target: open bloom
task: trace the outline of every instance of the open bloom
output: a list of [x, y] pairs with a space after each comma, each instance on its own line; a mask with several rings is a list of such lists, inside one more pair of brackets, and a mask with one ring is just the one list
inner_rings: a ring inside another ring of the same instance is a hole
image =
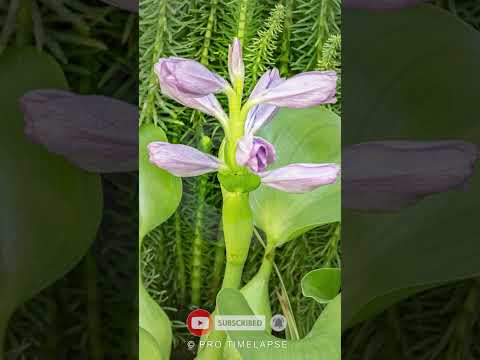
[[89, 171], [103, 173], [134, 171], [138, 169], [138, 110], [136, 106], [115, 99], [102, 96], [78, 95], [67, 91], [53, 90], [37, 90], [26, 93], [20, 101], [25, 121], [25, 134], [31, 141], [41, 144], [53, 153], [61, 155], [79, 167]]

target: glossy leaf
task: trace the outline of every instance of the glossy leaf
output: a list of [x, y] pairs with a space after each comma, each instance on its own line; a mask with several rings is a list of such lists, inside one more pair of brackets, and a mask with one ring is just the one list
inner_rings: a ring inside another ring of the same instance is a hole
[[[336, 184], [323, 186], [312, 192], [304, 194], [291, 194], [263, 186], [251, 193], [250, 200], [255, 220], [255, 224], [265, 232], [269, 241], [274, 243], [278, 246], [294, 238], [315, 227], [340, 220], [340, 179]], [[340, 120], [338, 116], [323, 107], [316, 107], [300, 110], [282, 109], [271, 122], [259, 134], [275, 146], [277, 153], [277, 161], [272, 168], [277, 168], [293, 163], [340, 163]]]
[[301, 281], [302, 292], [304, 296], [313, 298], [315, 300], [319, 303], [328, 303], [337, 295], [340, 290], [341, 284], [341, 271], [337, 268], [323, 268], [321, 269], [313, 270], [304, 276]]
[[[344, 11], [344, 35], [352, 40], [344, 43], [344, 91], [350, 95], [345, 97], [344, 118], [352, 120], [344, 131], [347, 144], [382, 138], [418, 140], [460, 139], [480, 144], [480, 126], [478, 121], [480, 85], [480, 34], [442, 9], [426, 5], [417, 8], [380, 14], [360, 11]], [[395, 303], [421, 290], [448, 282], [480, 275], [480, 257], [478, 215], [480, 208], [480, 170], [477, 165], [476, 173], [465, 188], [430, 196], [413, 206], [394, 214], [373, 214], [344, 211], [343, 252], [345, 267], [343, 320], [346, 328], [378, 313]], [[348, 164], [344, 164], [343, 176], [348, 177]]]
[[144, 329], [140, 327], [139, 330], [139, 358], [145, 360], [166, 360], [163, 355], [155, 339], [149, 332]]
[[0, 110], [0, 141], [1, 145], [0, 158], [0, 309], [0, 332], [6, 325], [9, 315], [21, 304], [62, 276], [76, 265], [88, 250], [96, 236], [102, 213], [102, 192], [100, 178], [97, 174], [88, 173], [72, 165], [61, 156], [51, 154], [43, 146], [32, 143], [23, 134], [24, 123], [19, 104], [20, 97], [27, 91], [40, 88], [55, 88], [66, 89], [67, 84], [59, 65], [49, 56], [40, 53], [35, 49], [25, 48], [23, 49], [8, 49], [0, 56]]
[[152, 124], [146, 124], [141, 127], [139, 131], [139, 167], [140, 171], [139, 178], [139, 195], [140, 237], [142, 238], [151, 231], [170, 217], [178, 206], [182, 192], [182, 184], [180, 179], [171, 175], [166, 171], [161, 169], [149, 162], [147, 145], [152, 142], [159, 141], [167, 141], [164, 131]]
[[[139, 131], [139, 213], [140, 222], [139, 229], [140, 251], [143, 238], [149, 232], [161, 224], [173, 214], [180, 202], [182, 191], [182, 184], [180, 179], [157, 167], [149, 162], [147, 146], [150, 142], [159, 141], [167, 141], [165, 134], [161, 129], [152, 124], [142, 125]], [[140, 278], [139, 285], [139, 326], [151, 335], [162, 355], [161, 359], [170, 359], [172, 336], [171, 324], [166, 314], [145, 289]], [[150, 339], [148, 343], [149, 349], [148, 355], [156, 348]], [[148, 356], [140, 360], [150, 360]]]
[[[315, 324], [310, 333], [303, 339], [298, 341], [284, 340], [268, 334], [263, 331], [227, 331], [229, 338], [234, 342], [250, 341], [255, 347], [248, 348], [245, 346], [237, 348], [244, 360], [309, 360], [313, 359], [324, 360], [340, 360], [341, 356], [341, 296], [338, 295], [327, 305]], [[254, 315], [252, 310], [243, 296], [238, 290], [230, 289], [224, 289], [219, 294], [217, 298], [217, 304], [221, 315]], [[266, 346], [272, 342], [274, 345]], [[279, 348], [274, 344], [280, 344]]]

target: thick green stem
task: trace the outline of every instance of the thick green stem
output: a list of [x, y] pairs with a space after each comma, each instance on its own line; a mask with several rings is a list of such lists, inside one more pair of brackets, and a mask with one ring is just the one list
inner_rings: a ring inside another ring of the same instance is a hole
[[[226, 265], [224, 279], [222, 288], [232, 288], [237, 289], [240, 287], [244, 264], [247, 258], [251, 240], [253, 233], [253, 219], [251, 209], [249, 203], [249, 193], [243, 193], [229, 192], [222, 188], [223, 200], [223, 226], [226, 251]], [[222, 358], [223, 351], [223, 347], [206, 347], [197, 355], [197, 360], [217, 360]], [[207, 336], [205, 340], [214, 343], [220, 342], [224, 344], [226, 337], [226, 333], [219, 331], [214, 331]]]

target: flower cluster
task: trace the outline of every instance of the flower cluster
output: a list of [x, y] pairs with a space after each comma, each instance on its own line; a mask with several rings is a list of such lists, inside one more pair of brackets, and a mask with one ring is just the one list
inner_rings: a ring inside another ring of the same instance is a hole
[[[195, 61], [176, 57], [162, 58], [155, 65], [155, 71], [163, 94], [186, 106], [215, 117], [221, 124], [225, 132], [225, 148], [219, 159], [191, 147], [163, 142], [154, 142], [147, 145], [151, 162], [177, 176], [185, 177], [194, 176], [216, 171], [229, 174], [259, 177], [262, 184], [287, 192], [301, 193], [313, 190], [320, 186], [334, 183], [340, 171], [338, 164], [293, 164], [273, 170], [266, 169], [277, 160], [274, 146], [264, 139], [255, 135], [258, 130], [273, 119], [279, 107], [302, 108], [335, 102], [337, 77], [334, 71], [314, 71], [302, 73], [287, 79], [282, 79], [277, 69], [268, 70], [259, 80], [246, 102], [242, 105], [244, 74], [241, 43], [236, 38], [229, 50], [228, 62], [230, 83], [208, 69], [203, 65]], [[226, 94], [229, 100], [230, 114], [226, 114], [216, 97], [217, 92]]]

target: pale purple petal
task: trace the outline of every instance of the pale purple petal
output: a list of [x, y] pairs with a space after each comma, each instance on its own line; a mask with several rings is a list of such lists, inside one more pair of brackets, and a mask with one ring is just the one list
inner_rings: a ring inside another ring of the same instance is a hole
[[348, 8], [366, 9], [375, 10], [391, 10], [404, 8], [414, 6], [427, 1], [423, 0], [343, 0], [342, 5]]
[[214, 117], [218, 119], [225, 128], [229, 118], [218, 101], [216, 97], [212, 94], [202, 97], [190, 97], [178, 92], [175, 88], [171, 88], [167, 86], [161, 88], [163, 94], [183, 105], [200, 111]]
[[283, 191], [293, 193], [302, 193], [312, 191], [321, 186], [327, 185], [335, 183], [337, 178], [340, 173], [340, 167], [335, 164], [305, 164], [299, 163], [297, 164], [292, 164], [270, 171], [259, 174], [262, 178], [262, 183], [267, 186]]
[[131, 11], [132, 12], [138, 12], [139, 2], [139, 0], [101, 0], [104, 2], [113, 6], [118, 7], [122, 9]]
[[210, 71], [203, 65], [198, 62], [192, 60], [174, 57], [162, 58], [155, 64], [154, 69], [159, 81], [161, 88], [173, 89], [184, 96], [195, 97], [202, 97], [223, 91], [227, 85], [226, 81], [216, 74]]
[[183, 177], [188, 177], [201, 175], [206, 173], [218, 171], [222, 165], [220, 161], [215, 157], [188, 146], [179, 144], [172, 144], [165, 142], [153, 142], [148, 145], [149, 157], [150, 162], [176, 176]]
[[460, 141], [436, 141], [430, 142], [408, 141], [378, 141], [353, 145], [346, 148], [342, 153], [343, 164], [342, 201], [344, 206], [352, 209], [368, 211], [397, 211], [403, 208], [414, 204], [429, 195], [446, 191], [456, 188], [463, 188], [474, 172], [475, 163], [478, 158], [478, 148], [473, 144]]
[[252, 172], [257, 173], [262, 172], [272, 163], [276, 161], [276, 154], [273, 145], [264, 139], [259, 137], [246, 136], [237, 142], [236, 160], [239, 165], [248, 167]]
[[[245, 125], [245, 135], [252, 135], [271, 120], [272, 120], [279, 108], [275, 105], [261, 104], [255, 106], [249, 111]], [[278, 69], [275, 68], [264, 73], [256, 85], [250, 96], [250, 100], [254, 98], [260, 93], [268, 89], [278, 85], [283, 81], [280, 76]]]
[[103, 173], [134, 171], [138, 169], [138, 108], [125, 102], [103, 96], [79, 95], [67, 91], [57, 90], [35, 90], [25, 94], [20, 101], [25, 121], [25, 134], [29, 139], [46, 147], [50, 152], [61, 155], [77, 166], [88, 171]]
[[242, 51], [242, 46], [240, 40], [236, 37], [233, 42], [229, 47], [228, 60], [228, 67], [229, 71], [230, 79], [233, 85], [238, 81], [243, 81], [244, 77], [244, 65]]
[[337, 74], [333, 71], [313, 71], [299, 74], [291, 78], [286, 80], [274, 87], [263, 91], [255, 96], [252, 100], [256, 103], [261, 103], [291, 108], [301, 108], [310, 107], [316, 105], [327, 104], [336, 102], [335, 96], [336, 92]]

